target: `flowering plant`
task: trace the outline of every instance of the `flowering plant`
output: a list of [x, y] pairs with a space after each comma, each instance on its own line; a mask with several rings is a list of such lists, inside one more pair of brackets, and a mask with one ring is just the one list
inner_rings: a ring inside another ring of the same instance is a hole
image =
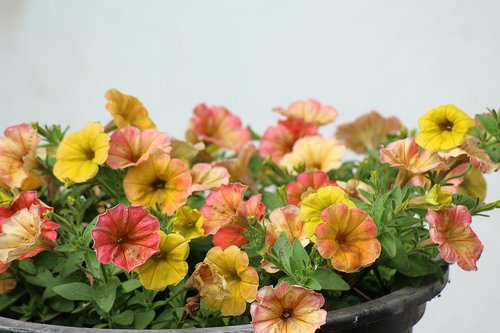
[[[70, 134], [57, 125], [21, 124], [7, 128], [0, 142], [0, 309], [3, 316], [53, 324], [105, 328], [180, 328], [218, 326], [251, 322], [256, 332], [313, 332], [325, 322], [326, 310], [357, 304], [405, 286], [418, 284], [423, 276], [434, 275], [442, 279], [444, 266], [455, 263], [464, 270], [476, 270], [483, 246], [471, 227], [472, 216], [500, 207], [500, 201], [485, 202], [486, 182], [481, 174], [496, 171], [500, 161], [500, 115], [493, 110], [472, 118], [451, 104], [432, 109], [420, 118], [418, 132], [403, 127], [398, 119], [371, 112], [348, 124], [339, 126], [334, 136], [319, 135], [319, 128], [336, 120], [337, 110], [313, 100], [295, 102], [287, 108], [274, 109], [285, 117], [259, 136], [226, 108], [201, 104], [195, 107], [184, 141], [159, 131], [139, 100], [113, 89], [106, 94], [107, 108], [113, 119], [105, 126], [95, 121]], [[364, 157], [359, 161], [341, 161], [347, 147]]]

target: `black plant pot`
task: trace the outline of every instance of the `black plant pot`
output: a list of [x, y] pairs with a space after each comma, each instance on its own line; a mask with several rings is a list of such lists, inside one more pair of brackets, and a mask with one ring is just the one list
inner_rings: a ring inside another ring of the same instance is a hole
[[[426, 303], [441, 292], [448, 280], [448, 269], [446, 269], [444, 282], [440, 282], [434, 277], [426, 278], [419, 288], [406, 287], [390, 294], [368, 302], [345, 308], [328, 312], [326, 324], [322, 326], [320, 332], [365, 333], [412, 333], [412, 328], [422, 317], [425, 311]], [[25, 333], [61, 333], [65, 332], [72, 333], [96, 333], [113, 332], [136, 333], [142, 332], [147, 333], [222, 333], [252, 332], [251, 325], [244, 325], [194, 329], [148, 330], [124, 330], [96, 329], [58, 326], [26, 322], [0, 317], [0, 332]]]

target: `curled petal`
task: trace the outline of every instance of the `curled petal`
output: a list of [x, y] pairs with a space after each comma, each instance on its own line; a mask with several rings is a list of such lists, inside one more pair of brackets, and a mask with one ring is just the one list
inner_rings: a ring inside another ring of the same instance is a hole
[[212, 166], [211, 164], [203, 163], [198, 163], [193, 166], [191, 170], [191, 175], [193, 179], [193, 183], [191, 187], [191, 192], [202, 191], [213, 188], [228, 184], [230, 176], [228, 171], [225, 167], [219, 166]]
[[323, 105], [315, 99], [309, 99], [304, 101], [297, 101], [291, 104], [288, 109], [280, 108], [274, 108], [273, 111], [277, 112], [289, 118], [296, 119], [300, 119], [307, 123], [312, 123], [318, 126], [325, 125], [332, 122], [336, 119], [338, 113], [336, 109], [330, 106]]
[[115, 89], [111, 89], [106, 92], [105, 98], [109, 101], [106, 105], [106, 109], [113, 117], [115, 125], [119, 128], [123, 128], [129, 126], [133, 126], [142, 130], [147, 129], [156, 129], [156, 125], [154, 123], [149, 117], [147, 110], [137, 98], [132, 96], [123, 94], [119, 91]]

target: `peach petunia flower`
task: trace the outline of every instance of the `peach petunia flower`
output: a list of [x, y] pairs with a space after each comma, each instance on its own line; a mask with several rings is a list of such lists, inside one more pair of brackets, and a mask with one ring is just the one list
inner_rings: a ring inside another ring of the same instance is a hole
[[44, 213], [48, 211], [53, 211], [53, 207], [50, 207], [40, 200], [38, 198], [38, 193], [35, 191], [23, 191], [18, 194], [14, 199], [11, 204], [9, 208], [5, 207], [0, 207], [0, 226], [6, 219], [10, 217], [23, 208], [30, 209], [32, 205], [39, 205], [39, 215], [41, 219], [45, 219]]
[[455, 165], [464, 159], [460, 158], [466, 156], [473, 167], [479, 169], [483, 173], [491, 173], [497, 171], [499, 167], [499, 164], [492, 161], [486, 151], [479, 147], [480, 141], [478, 138], [471, 136], [467, 136], [464, 143], [459, 147], [452, 149], [448, 151], [442, 151], [438, 152], [438, 155], [445, 159], [448, 165]]
[[170, 154], [171, 158], [179, 159], [183, 161], [188, 164], [201, 152], [205, 149], [205, 144], [201, 142], [195, 143], [194, 144], [186, 141], [177, 139], [175, 138], [171, 138], [171, 149]]
[[101, 263], [108, 264], [112, 262], [117, 266], [124, 269], [129, 272], [141, 265], [159, 250], [160, 236], [156, 233], [160, 227], [159, 221], [141, 206], [131, 206], [127, 208], [124, 204], [119, 204], [99, 216], [92, 234], [94, 242], [93, 248], [96, 250], [97, 258]]
[[202, 140], [213, 143], [221, 147], [231, 149], [238, 151], [248, 142], [250, 141], [250, 133], [248, 129], [242, 127], [241, 119], [229, 111], [225, 107], [209, 106], [203, 103], [198, 105], [194, 108], [193, 115], [191, 119], [191, 125], [192, 129]]
[[93, 178], [98, 172], [99, 166], [105, 163], [108, 157], [109, 143], [110, 137], [104, 133], [104, 128], [100, 123], [92, 122], [86, 125], [81, 129], [65, 137], [60, 144], [56, 153], [56, 162], [53, 169], [54, 175], [61, 181], [65, 181], [69, 180], [76, 183], [81, 183]]
[[210, 164], [206, 163], [197, 163], [191, 167], [192, 184], [190, 192], [204, 191], [209, 189], [216, 188], [222, 185], [225, 185], [229, 183], [230, 176], [228, 171], [225, 167], [221, 166], [214, 166]]
[[318, 129], [316, 125], [307, 123], [300, 119], [289, 119], [287, 120], [280, 120], [277, 126], [268, 127], [261, 138], [259, 149], [260, 155], [264, 158], [270, 156], [275, 163], [279, 163], [283, 156], [288, 153], [291, 152], [296, 141], [301, 138], [307, 136], [314, 136], [318, 135]]
[[398, 133], [402, 126], [402, 125], [398, 118], [394, 117], [385, 118], [375, 111], [374, 110], [355, 119], [353, 122], [341, 125], [337, 128], [336, 137], [340, 140], [349, 148], [356, 153], [362, 154], [371, 149], [378, 148], [380, 144], [388, 139], [388, 135]]
[[154, 254], [143, 264], [134, 269], [138, 273], [141, 284], [147, 289], [160, 291], [165, 289], [168, 285], [177, 285], [184, 278], [188, 271], [188, 265], [186, 261], [189, 254], [189, 243], [184, 237], [178, 234], [166, 234], [161, 231], [157, 231], [160, 237], [159, 252]]
[[256, 297], [257, 302], [253, 303], [250, 310], [252, 321], [253, 330], [257, 333], [314, 333], [321, 326], [326, 323], [327, 312], [322, 307], [325, 301], [323, 295], [312, 290], [298, 285], [291, 285], [287, 282], [282, 282], [276, 287], [266, 286], [259, 290]]
[[147, 110], [137, 98], [132, 96], [123, 94], [119, 91], [115, 89], [111, 89], [106, 92], [105, 97], [108, 101], [106, 108], [113, 118], [114, 125], [119, 128], [123, 128], [129, 126], [133, 126], [142, 130], [149, 129], [156, 129], [156, 125], [154, 123], [149, 117]]
[[472, 219], [471, 215], [466, 206], [458, 206], [454, 205], [450, 208], [446, 208], [440, 211], [436, 211], [429, 209], [425, 219], [431, 225], [430, 234], [430, 239], [437, 244], [442, 257], [446, 262], [451, 263], [457, 262], [459, 267], [468, 271], [477, 270], [476, 262], [479, 260], [483, 250], [482, 244], [470, 226]]
[[336, 184], [335, 182], [330, 180], [327, 174], [321, 171], [315, 171], [311, 172], [306, 172], [300, 173], [297, 177], [297, 181], [290, 182], [287, 186], [287, 200], [289, 204], [298, 205], [303, 198], [303, 196], [314, 192], [318, 189], [322, 187], [330, 185], [335, 186]]
[[351, 179], [346, 182], [340, 181], [336, 182], [337, 186], [341, 188], [346, 191], [349, 196], [350, 197], [358, 199], [368, 204], [368, 199], [364, 196], [360, 190], [373, 194], [374, 192], [373, 188], [367, 184], [360, 180], [356, 179]]
[[116, 131], [111, 135], [111, 139], [107, 164], [114, 169], [119, 169], [137, 165], [146, 160], [153, 151], [160, 150], [169, 153], [171, 149], [169, 136], [165, 133], [158, 132], [158, 131], [149, 129], [142, 131], [135, 127], [129, 126]]
[[301, 101], [297, 101], [291, 104], [288, 109], [280, 108], [274, 108], [273, 111], [280, 113], [288, 118], [295, 119], [300, 119], [307, 123], [311, 123], [317, 126], [321, 126], [333, 122], [336, 118], [338, 113], [336, 109], [330, 106], [323, 105], [316, 100], [312, 99]]
[[286, 167], [291, 173], [296, 166], [305, 165], [305, 171], [320, 170], [326, 172], [340, 167], [342, 163], [341, 160], [345, 152], [345, 146], [338, 143], [334, 137], [325, 138], [320, 136], [309, 136], [300, 139], [294, 144], [292, 152], [286, 154], [280, 162], [280, 165]]
[[288, 205], [288, 206], [277, 208], [272, 211], [269, 216], [269, 220], [265, 220], [266, 232], [265, 242], [267, 246], [266, 251], [270, 252], [281, 232], [285, 232], [288, 239], [292, 245], [295, 240], [297, 240], [305, 247], [309, 242], [304, 229], [304, 224], [299, 215], [299, 208], [294, 205]]
[[45, 250], [50, 250], [54, 248], [57, 235], [56, 230], [59, 225], [40, 216], [40, 207], [37, 205], [31, 205], [29, 209], [25, 208], [18, 211], [13, 215], [2, 223], [2, 232], [0, 235], [0, 260], [4, 263], [12, 262], [14, 260], [21, 260], [30, 257], [32, 257]]
[[205, 297], [204, 299], [210, 309], [220, 309], [223, 316], [237, 316], [243, 314], [246, 309], [246, 304], [255, 300], [259, 283], [259, 277], [256, 270], [249, 266], [249, 259], [247, 254], [235, 246], [231, 246], [225, 249], [216, 246], [210, 249], [206, 256], [205, 261], [213, 265], [219, 274], [223, 277], [226, 282], [230, 295], [222, 300], [212, 299]]
[[188, 206], [181, 206], [176, 212], [175, 216], [171, 220], [173, 227], [173, 231], [181, 235], [189, 241], [193, 239], [201, 237], [204, 235], [203, 222], [203, 217], [198, 209], [194, 209]]
[[187, 165], [179, 159], [171, 159], [168, 154], [161, 151], [157, 151], [149, 155], [148, 159], [139, 165], [129, 169], [123, 181], [125, 194], [130, 202], [141, 205], [154, 208], [159, 205], [163, 214], [171, 215], [174, 211], [185, 203], [189, 195], [192, 179]]
[[327, 208], [338, 203], [342, 203], [346, 205], [350, 208], [354, 208], [355, 204], [350, 200], [346, 192], [340, 188], [335, 186], [327, 186], [319, 189], [314, 193], [311, 194], [304, 198], [300, 204], [299, 216], [305, 223], [304, 228], [307, 236], [313, 241], [315, 241], [315, 237], [313, 237], [319, 224], [323, 223], [321, 216], [322, 212]]
[[249, 142], [250, 143], [245, 144], [239, 152], [236, 158], [227, 159], [217, 162], [217, 165], [220, 166], [225, 167], [228, 171], [230, 175], [230, 182], [234, 183], [238, 182], [249, 186], [252, 191], [256, 192], [257, 190], [256, 184], [253, 178], [249, 168], [249, 163], [252, 156], [257, 153], [257, 149], [254, 144]]
[[[11, 126], [4, 131], [5, 138], [0, 138], [0, 181], [10, 188], [26, 188], [23, 184], [28, 180], [41, 186], [41, 180], [33, 171], [39, 165], [36, 159], [36, 149], [41, 139], [36, 130], [29, 124], [19, 124], [21, 125]], [[31, 190], [37, 187], [29, 186]]]
[[360, 268], [368, 266], [374, 262], [379, 256], [381, 251], [381, 246], [379, 242], [376, 238], [377, 234], [377, 228], [374, 222], [368, 214], [360, 209], [356, 208], [350, 208], [346, 205], [341, 203], [329, 207], [322, 212], [321, 217], [325, 223], [319, 225], [317, 229], [317, 239], [318, 251], [323, 258], [330, 259], [332, 267], [339, 271], [350, 273], [358, 271]]
[[0, 295], [4, 295], [8, 293], [14, 289], [16, 287], [17, 283], [16, 279], [13, 276], [10, 272], [3, 272], [1, 273], [0, 274]]

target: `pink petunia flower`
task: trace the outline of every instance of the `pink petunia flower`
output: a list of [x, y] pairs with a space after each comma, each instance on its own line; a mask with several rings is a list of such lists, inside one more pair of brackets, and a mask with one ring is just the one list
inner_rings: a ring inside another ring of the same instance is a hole
[[311, 123], [320, 126], [325, 125], [332, 122], [336, 119], [338, 113], [337, 113], [336, 109], [330, 106], [323, 105], [318, 101], [314, 99], [310, 99], [302, 101], [297, 101], [291, 104], [287, 109], [281, 108], [275, 108], [272, 110], [286, 116], [287, 118], [296, 119], [300, 119], [307, 123]]

